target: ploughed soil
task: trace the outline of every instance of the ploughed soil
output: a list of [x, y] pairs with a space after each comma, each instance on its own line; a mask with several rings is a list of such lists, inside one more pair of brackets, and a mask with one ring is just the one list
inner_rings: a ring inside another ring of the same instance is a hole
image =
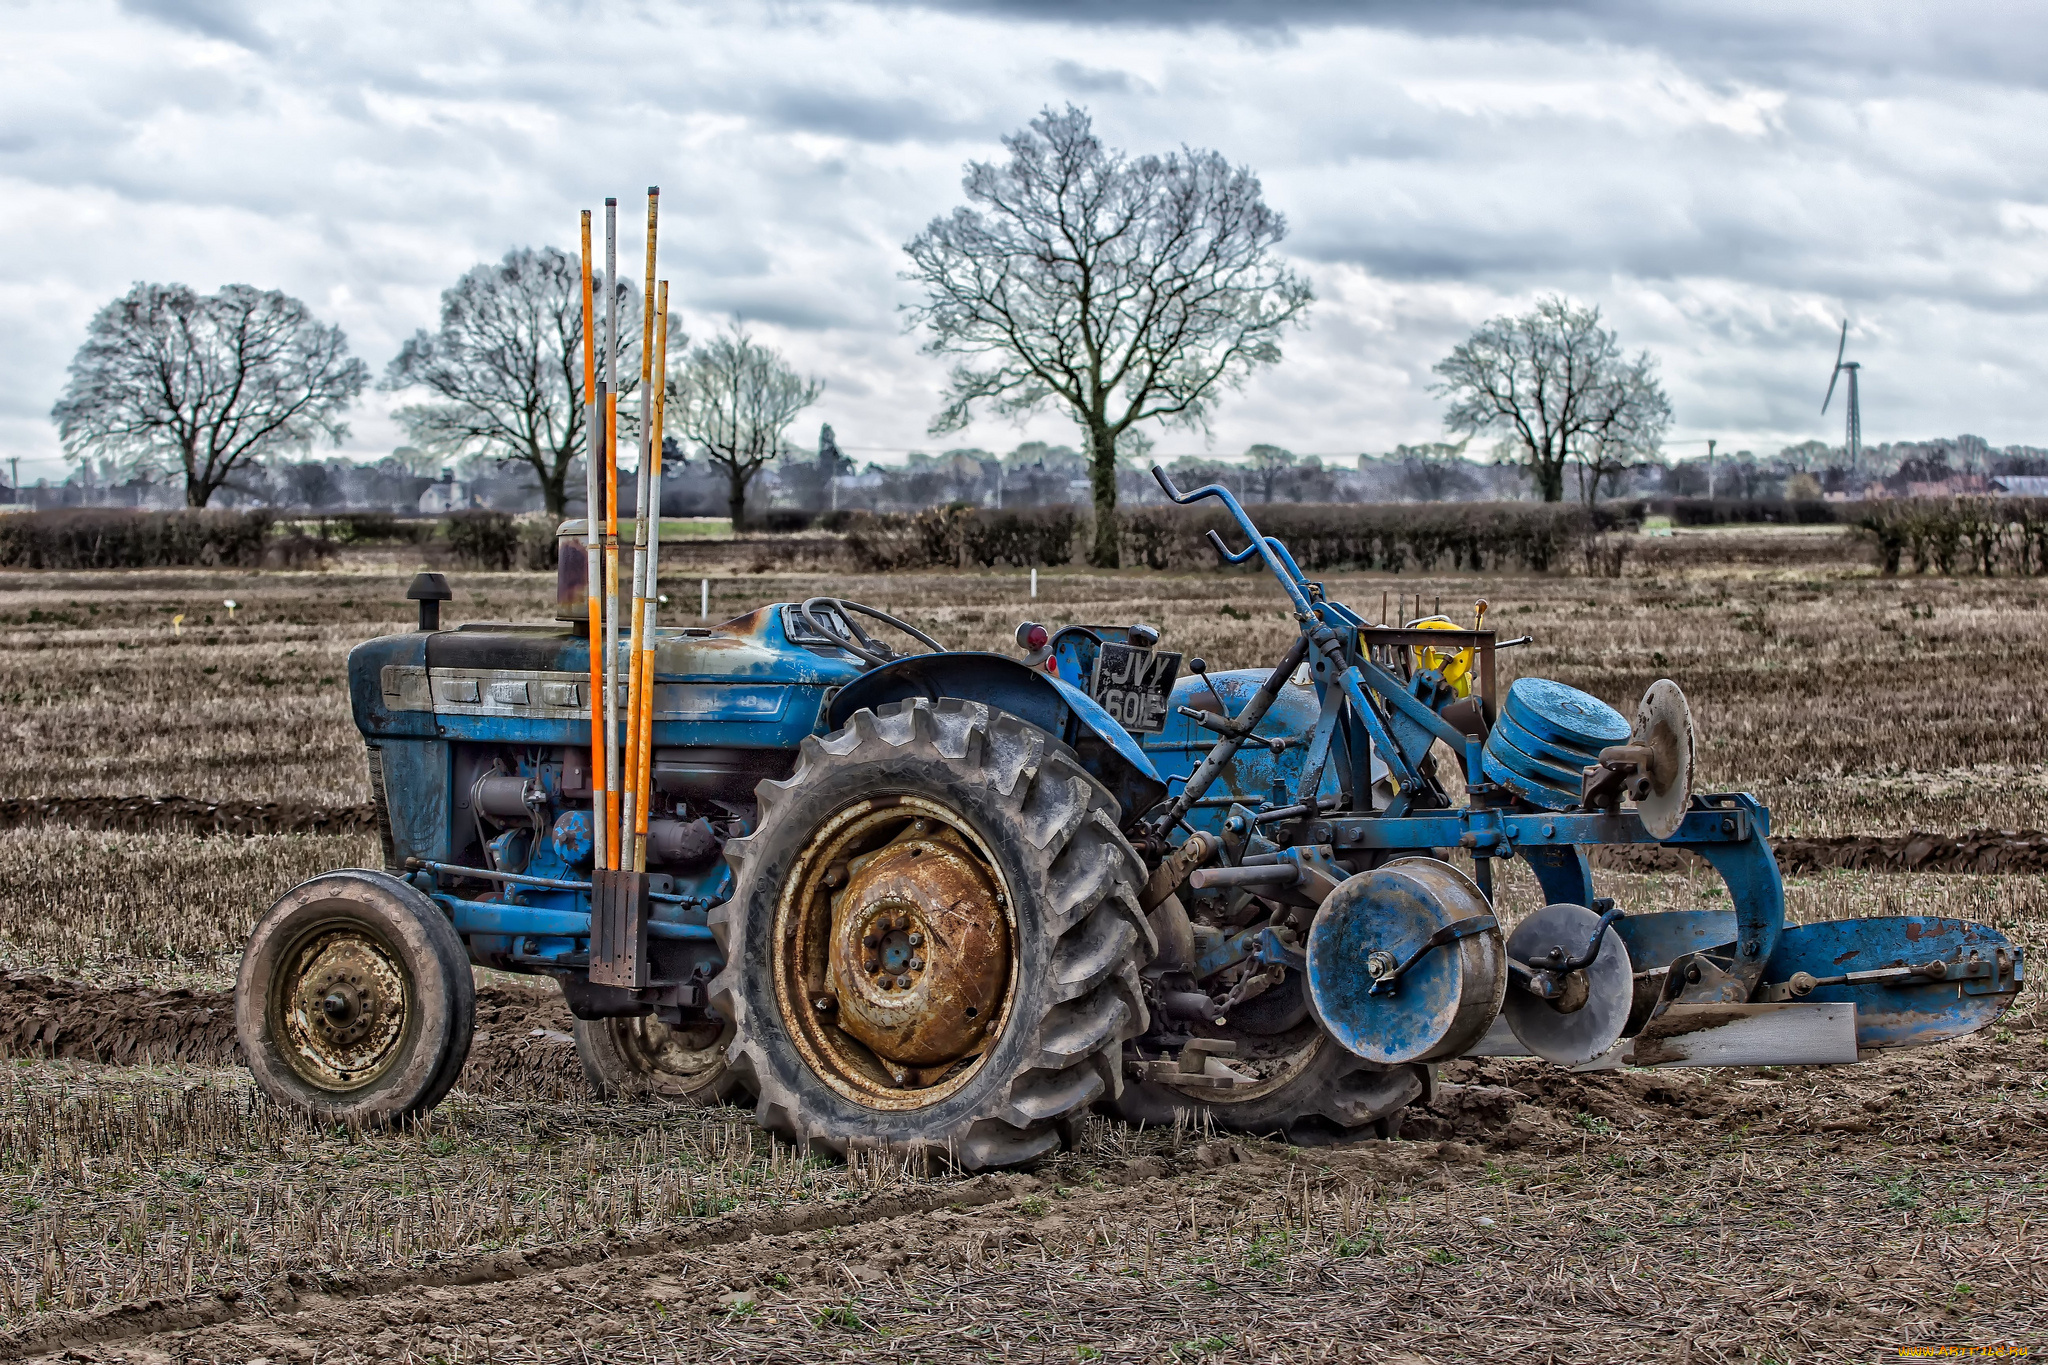
[[[127, 1066], [172, 1063], [204, 1067], [239, 1066], [243, 1061], [236, 1037], [232, 992], [183, 989], [157, 990], [135, 985], [97, 986], [43, 975], [13, 974], [0, 979], [0, 1056], [27, 1056]], [[573, 1020], [554, 989], [485, 985], [478, 988], [475, 1035], [460, 1085], [473, 1093], [492, 1094], [509, 1089], [521, 1094], [585, 1084], [570, 1032]]]
[[[290, 802], [206, 801], [174, 795], [113, 797], [37, 797], [0, 799], [0, 829], [57, 822], [74, 828], [140, 832], [188, 833], [202, 836], [304, 833], [345, 834], [374, 830], [377, 818], [372, 804], [324, 806]], [[1993, 874], [2048, 872], [2048, 832], [2033, 830], [1982, 830], [1953, 835], [1917, 832], [1891, 836], [1846, 835], [1817, 838], [1781, 838], [1771, 841], [1780, 866], [1787, 874], [1832, 869]], [[1678, 870], [1689, 854], [1656, 846], [1604, 847], [1593, 854], [1596, 865], [1638, 872]]]
[[[2048, 1298], [2048, 1243], [2030, 1229], [2048, 1222], [2048, 1111], [2042, 1010], [2025, 1002], [1996, 1029], [1958, 1043], [1840, 1068], [1570, 1073], [1522, 1059], [1453, 1062], [1397, 1140], [1310, 1151], [1204, 1131], [1141, 1133], [1093, 1120], [1075, 1149], [1028, 1171], [889, 1183], [801, 1205], [680, 1220], [647, 1232], [456, 1255], [393, 1271], [332, 1266], [278, 1275], [254, 1291], [199, 1292], [83, 1312], [52, 1311], [0, 1335], [0, 1357], [106, 1361], [603, 1361], [863, 1359], [1389, 1361], [1491, 1359], [1731, 1361], [1895, 1357], [1902, 1345], [2042, 1345], [2039, 1304]], [[85, 1060], [230, 1062], [235, 1054], [226, 993], [108, 988], [16, 975], [0, 995], [0, 1046]], [[551, 993], [492, 987], [480, 993], [478, 1038], [464, 1088], [530, 1090], [535, 1073], [574, 1068], [566, 1014]]]

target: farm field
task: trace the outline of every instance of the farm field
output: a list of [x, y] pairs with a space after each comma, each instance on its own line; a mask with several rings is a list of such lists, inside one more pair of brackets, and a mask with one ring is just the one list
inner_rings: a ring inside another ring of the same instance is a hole
[[[0, 835], [0, 1201], [0, 1358], [235, 1360], [1456, 1359], [1547, 1352], [1556, 1360], [1872, 1358], [1911, 1344], [2042, 1344], [2036, 1306], [2048, 1293], [2037, 1226], [2048, 1213], [2048, 1018], [2031, 993], [1998, 1029], [1955, 1045], [1843, 1069], [1569, 1075], [1523, 1062], [1454, 1063], [1398, 1142], [1306, 1150], [1194, 1131], [1133, 1131], [1093, 1120], [1078, 1147], [1033, 1172], [979, 1178], [812, 1161], [767, 1140], [744, 1113], [588, 1102], [555, 995], [486, 973], [477, 1044], [457, 1095], [416, 1130], [391, 1135], [317, 1131], [270, 1110], [235, 1063], [225, 995], [249, 923], [300, 877], [376, 858], [372, 835], [104, 830], [29, 818]], [[1384, 592], [1465, 617], [1482, 595], [1502, 633], [1535, 640], [1502, 656], [1509, 672], [1553, 675], [1625, 706], [1661, 674], [1682, 682], [1699, 718], [1706, 785], [1752, 789], [1773, 806], [1778, 832], [1808, 837], [2048, 828], [2048, 582], [1885, 578], [1804, 558], [1789, 566], [1644, 565], [1626, 577], [1348, 576], [1329, 591], [1376, 616]], [[342, 678], [351, 645], [409, 622], [405, 566], [380, 556], [326, 574], [159, 572], [0, 575], [0, 693], [12, 742], [0, 756], [0, 798], [178, 796], [341, 809], [369, 795]], [[1041, 571], [1035, 603], [1022, 573], [812, 576], [723, 572], [711, 581], [714, 621], [767, 601], [830, 592], [897, 611], [953, 646], [1007, 650], [1016, 621], [1151, 621], [1173, 647], [1229, 668], [1271, 662], [1291, 628], [1263, 577]], [[2044, 961], [2048, 891], [2041, 877], [1829, 871], [1790, 880], [1791, 918], [1942, 912], [1996, 922]], [[448, 620], [542, 618], [553, 601], [545, 575], [456, 573]], [[1709, 885], [1689, 872], [1614, 872], [1603, 884], [1629, 910], [1701, 904]], [[1506, 865], [1504, 910], [1534, 906], [1533, 881]], [[695, 623], [697, 570], [669, 593]]]

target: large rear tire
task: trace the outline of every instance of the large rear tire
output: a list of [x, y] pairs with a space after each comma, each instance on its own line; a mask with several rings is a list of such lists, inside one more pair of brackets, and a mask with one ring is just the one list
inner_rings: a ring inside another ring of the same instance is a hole
[[792, 777], [760, 784], [758, 832], [727, 846], [737, 877], [734, 895], [708, 918], [727, 960], [713, 984], [713, 1006], [734, 1025], [733, 1066], [755, 1092], [760, 1123], [805, 1147], [838, 1154], [871, 1149], [978, 1169], [1020, 1164], [1053, 1149], [1083, 1111], [1120, 1090], [1122, 1044], [1146, 1026], [1138, 969], [1155, 947], [1137, 899], [1145, 868], [1119, 830], [1118, 804], [1063, 745], [1036, 728], [980, 703], [944, 698], [858, 711], [837, 734], [804, 740]]
[[383, 872], [347, 868], [316, 877], [290, 890], [256, 923], [238, 974], [235, 998], [237, 1037], [258, 1087], [274, 1101], [323, 1121], [382, 1126], [424, 1113], [446, 1096], [466, 1061], [474, 1026], [474, 984], [466, 949], [445, 913], [416, 887]]

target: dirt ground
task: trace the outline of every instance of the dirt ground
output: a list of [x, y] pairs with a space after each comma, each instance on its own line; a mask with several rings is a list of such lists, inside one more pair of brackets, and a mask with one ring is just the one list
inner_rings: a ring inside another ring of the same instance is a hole
[[[1031, 1172], [962, 1179], [801, 1162], [733, 1115], [616, 1109], [595, 1120], [571, 1101], [463, 1095], [419, 1134], [345, 1137], [303, 1133], [251, 1106], [235, 1073], [98, 1077], [125, 1099], [51, 1116], [46, 1164], [90, 1162], [156, 1087], [174, 1086], [209, 1141], [153, 1177], [239, 1210], [247, 1246], [195, 1283], [189, 1233], [167, 1228], [159, 1268], [143, 1265], [116, 1308], [34, 1312], [0, 1336], [0, 1357], [138, 1361], [1039, 1359], [1764, 1360], [1894, 1358], [1904, 1345], [2038, 1343], [2045, 1263], [2032, 1223], [2047, 1214], [2039, 1029], [1944, 1048], [1932, 1081], [1925, 1059], [1898, 1058], [1838, 1071], [1565, 1075], [1527, 1063], [1457, 1064], [1402, 1140], [1312, 1151], [1189, 1131], [1137, 1132], [1097, 1121], [1078, 1148]], [[130, 1194], [73, 1226], [69, 1261], [90, 1284], [100, 1242], [125, 1239]], [[10, 1078], [18, 1094], [77, 1089], [78, 1073], [48, 1063]], [[263, 1167], [274, 1183], [298, 1167], [313, 1188], [237, 1190], [230, 1163]], [[298, 1232], [294, 1254], [276, 1255], [279, 1226]]]
[[[374, 859], [374, 841], [350, 813], [367, 796], [340, 675], [350, 645], [405, 623], [404, 565], [376, 561], [325, 574], [10, 575], [0, 580], [0, 690], [14, 742], [0, 760], [0, 1249], [0, 1359], [292, 1361], [987, 1360], [1776, 1360], [1897, 1358], [1903, 1346], [2047, 1344], [2044, 1241], [2031, 1227], [2048, 1214], [2048, 1015], [2034, 991], [1997, 1027], [1966, 1042], [1847, 1067], [1567, 1074], [1529, 1062], [1454, 1063], [1396, 1141], [1308, 1151], [1208, 1132], [1090, 1124], [1075, 1148], [1030, 1171], [983, 1178], [813, 1160], [766, 1138], [745, 1113], [588, 1100], [558, 998], [512, 978], [482, 973], [478, 1040], [455, 1096], [402, 1134], [315, 1130], [262, 1103], [235, 1059], [226, 988], [248, 923], [297, 878]], [[2047, 828], [2048, 588], [2028, 580], [1885, 580], [1808, 547], [1785, 563], [1706, 567], [1672, 554], [1623, 578], [1346, 578], [1330, 587], [1377, 616], [1382, 592], [1465, 613], [1483, 595], [1503, 630], [1537, 639], [1503, 659], [1625, 702], [1661, 673], [1681, 680], [1700, 715], [1709, 782], [1758, 790], [1800, 846], [1861, 851], [1787, 863], [1792, 919], [1937, 912], [1996, 922], [2044, 961], [2048, 891], [2029, 841], [1962, 835]], [[1043, 572], [1037, 603], [1017, 572], [855, 580], [721, 573], [713, 618], [772, 599], [838, 592], [906, 613], [951, 644], [1000, 649], [1017, 620], [1152, 620], [1172, 645], [1233, 667], [1271, 658], [1287, 625], [1257, 578]], [[1709, 903], [1716, 888], [1696, 867], [1626, 864], [1603, 870], [1603, 890], [1634, 911]], [[533, 575], [456, 575], [455, 619], [539, 617], [551, 585]], [[1508, 865], [1503, 911], [1532, 907], [1535, 888]], [[1911, 855], [1917, 830], [1950, 852]], [[668, 589], [694, 609], [695, 578]]]

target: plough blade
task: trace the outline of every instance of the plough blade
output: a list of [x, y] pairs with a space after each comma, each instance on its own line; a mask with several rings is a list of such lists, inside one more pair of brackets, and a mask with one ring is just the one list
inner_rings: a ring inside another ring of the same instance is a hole
[[1673, 1004], [1654, 1017], [1636, 1038], [1623, 1042], [1626, 1053], [1620, 1063], [1644, 1067], [1673, 1067], [1848, 1064], [1858, 1061], [1856, 1011], [1854, 1004]]
[[[1673, 1004], [1669, 1005], [1634, 1038], [1624, 1039], [1602, 1056], [1568, 1069], [1576, 1071], [1610, 1070], [1625, 1066], [1676, 1067], [1849, 1064], [1858, 1060], [1855, 1005], [1783, 1003], [1737, 1004]], [[1467, 1056], [1477, 1057], [1529, 1055], [1502, 1019]]]
[[1805, 1002], [1855, 1004], [1858, 1048], [1868, 1050], [1925, 1045], [1965, 1036], [1984, 1028], [2013, 1004], [2024, 982], [2022, 952], [1990, 926], [1950, 918], [1906, 916], [1820, 922], [1786, 927], [1763, 974], [1776, 995]]

